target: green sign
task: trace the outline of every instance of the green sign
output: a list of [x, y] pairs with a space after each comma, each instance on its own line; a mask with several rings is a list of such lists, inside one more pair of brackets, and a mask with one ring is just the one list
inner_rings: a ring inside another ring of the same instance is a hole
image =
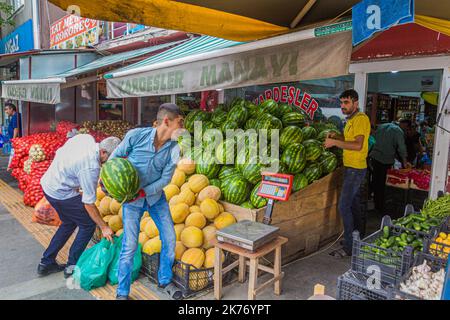
[[341, 32], [351, 31], [352, 29], [352, 20], [329, 25], [321, 27], [315, 29], [315, 36], [318, 37], [325, 36]]

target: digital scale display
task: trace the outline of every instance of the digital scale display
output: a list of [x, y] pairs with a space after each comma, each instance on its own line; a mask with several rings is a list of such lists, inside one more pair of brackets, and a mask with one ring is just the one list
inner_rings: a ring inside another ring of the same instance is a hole
[[258, 196], [270, 199], [284, 201], [288, 200], [291, 192], [293, 181], [293, 177], [292, 175], [276, 173], [263, 173], [262, 182], [260, 188], [258, 192]]
[[278, 183], [285, 184], [289, 184], [289, 179], [281, 177], [273, 176], [264, 176], [263, 180], [265, 181]]
[[269, 195], [267, 196], [285, 197], [287, 191], [287, 187], [278, 186], [272, 185], [263, 184], [261, 187], [260, 192], [260, 194]]

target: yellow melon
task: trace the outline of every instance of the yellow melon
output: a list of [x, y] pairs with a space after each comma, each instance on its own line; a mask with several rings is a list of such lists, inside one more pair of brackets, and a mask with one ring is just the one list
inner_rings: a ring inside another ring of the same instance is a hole
[[178, 169], [184, 172], [185, 174], [190, 175], [194, 173], [196, 168], [196, 166], [195, 162], [191, 159], [187, 158], [183, 158], [178, 162], [177, 169]]
[[187, 190], [187, 189], [183, 191], [178, 195], [178, 201], [186, 204], [189, 206], [195, 205], [194, 204], [196, 200], [195, 195], [191, 190]]
[[201, 191], [206, 187], [209, 185], [209, 179], [204, 175], [199, 174], [195, 174], [189, 178], [188, 184], [191, 191], [195, 193], [199, 193]]
[[111, 214], [116, 215], [118, 214], [120, 209], [121, 209], [121, 205], [117, 200], [113, 199], [112, 200], [110, 203], [110, 210]]
[[107, 224], [109, 221], [113, 216], [114, 215], [108, 215], [103, 217], [103, 222], [104, 220]]
[[175, 250], [175, 258], [177, 261], [181, 260], [182, 257], [184, 253], [187, 249], [182, 243], [181, 241], [177, 241], [176, 243]]
[[185, 183], [186, 179], [186, 174], [182, 171], [178, 169], [175, 169], [174, 173], [172, 177], [171, 184], [173, 184], [179, 187], [180, 187]]
[[102, 216], [110, 215], [111, 214], [110, 210], [110, 206], [112, 199], [112, 198], [106, 196], [100, 201], [99, 210]]
[[191, 248], [198, 248], [202, 246], [203, 244], [203, 234], [202, 230], [194, 226], [190, 226], [185, 228], [184, 228], [182, 232], [180, 237], [182, 242], [186, 247]]
[[140, 224], [140, 232], [144, 232], [145, 227], [147, 223], [148, 222], [152, 219], [150, 217], [146, 217], [146, 218], [141, 219]]
[[187, 216], [185, 223], [186, 227], [193, 226], [198, 227], [196, 228], [202, 229], [205, 227], [207, 222], [205, 216], [200, 212], [194, 212]]
[[216, 201], [220, 201], [219, 200], [221, 196], [221, 191], [218, 187], [214, 186], [206, 186], [198, 195], [198, 200], [201, 202], [208, 198]]
[[99, 186], [96, 191], [96, 194], [97, 200], [101, 201], [106, 195], [105, 194], [101, 188], [100, 186]]
[[[205, 254], [205, 258], [204, 265], [202, 265], [206, 268], [212, 268], [214, 267], [215, 257], [215, 248], [211, 248], [207, 250]], [[225, 258], [223, 251], [222, 252], [221, 257], [222, 263], [224, 262]]]
[[196, 198], [195, 204], [196, 206], [200, 206], [201, 204], [201, 202], [199, 198]]
[[205, 216], [207, 218], [210, 220], [214, 220], [219, 214], [220, 213], [220, 209], [218, 204], [217, 201], [213, 200], [214, 199], [207, 198], [201, 203], [200, 207], [201, 211]]
[[179, 195], [176, 195], [172, 197], [169, 202], [169, 206], [174, 206], [182, 202], [179, 200], [181, 199]]
[[149, 240], [150, 240], [150, 239], [145, 232], [140, 232], [139, 234], [138, 241], [143, 247], [145, 243]]
[[199, 269], [203, 266], [205, 259], [205, 255], [203, 250], [198, 248], [191, 248], [187, 250], [186, 250], [182, 256], [181, 261], [186, 264], [190, 265], [198, 269]]
[[144, 229], [144, 233], [151, 239], [159, 235], [159, 231], [153, 219], [149, 218], [148, 222], [145, 225]]
[[180, 193], [180, 190], [178, 186], [174, 184], [170, 184], [163, 189], [166, 197], [167, 201], [170, 201], [171, 198]]
[[225, 211], [223, 205], [222, 204], [218, 202], [219, 208], [220, 213], [223, 213]]
[[142, 249], [143, 252], [149, 255], [153, 255], [153, 254], [161, 252], [161, 248], [162, 244], [160, 239], [159, 236], [145, 242], [145, 243]]
[[123, 224], [121, 219], [118, 215], [114, 215], [109, 219], [108, 224], [113, 231], [116, 232], [121, 229], [123, 228]]
[[183, 203], [180, 203], [170, 208], [171, 213], [172, 217], [174, 223], [179, 224], [184, 222], [189, 213], [189, 207], [187, 204]]
[[236, 221], [235, 217], [231, 214], [227, 212], [223, 212], [214, 220], [214, 224], [217, 229], [220, 230], [229, 226], [236, 223]]
[[185, 227], [185, 224], [176, 224], [175, 223], [174, 228], [176, 235], [176, 240], [179, 241], [181, 240], [181, 233]]
[[216, 239], [216, 234], [217, 230], [215, 226], [213, 225], [209, 225], [202, 229], [204, 239], [203, 248], [206, 249], [213, 247], [212, 241], [215, 239]]
[[190, 213], [199, 212], [201, 212], [200, 207], [196, 205], [192, 206], [189, 208]]
[[121, 207], [118, 213], [118, 217], [119, 215], [120, 217], [123, 221], [123, 207]]
[[185, 183], [181, 186], [180, 191], [181, 192], [187, 189], [190, 190], [188, 182]]
[[115, 234], [118, 238], [121, 234], [122, 236], [122, 233], [125, 231], [122, 229], [118, 230]]
[[100, 200], [96, 200], [95, 204], [98, 209], [100, 205]]

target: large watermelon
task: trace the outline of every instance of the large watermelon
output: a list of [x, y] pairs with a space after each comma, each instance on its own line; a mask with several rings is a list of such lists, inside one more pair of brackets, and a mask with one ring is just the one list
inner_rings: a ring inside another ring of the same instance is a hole
[[304, 139], [304, 140], [315, 139], [317, 136], [317, 132], [315, 128], [311, 126], [307, 126], [303, 128], [302, 128]]
[[111, 197], [121, 203], [129, 201], [135, 198], [139, 190], [139, 178], [137, 170], [133, 166], [130, 161], [122, 158], [116, 158], [109, 160], [103, 165], [100, 173], [100, 177], [104, 186]]
[[290, 126], [300, 126], [298, 127], [304, 126], [306, 122], [306, 118], [303, 114], [296, 112], [290, 112], [285, 114], [284, 114], [282, 118], [282, 122], [285, 127]]
[[310, 146], [311, 145], [318, 146], [318, 147], [322, 146], [322, 143], [320, 141], [313, 139], [307, 139], [309, 140], [304, 140], [302, 143], [303, 146], [306, 147]]
[[227, 116], [227, 121], [233, 122], [237, 122], [238, 126], [244, 125], [248, 118], [248, 112], [245, 106], [239, 105], [235, 105], [229, 112]]
[[301, 144], [293, 144], [288, 147], [282, 154], [281, 159], [281, 163], [284, 164], [288, 172], [294, 174], [301, 172], [305, 168], [306, 164], [306, 152], [305, 147]]
[[243, 178], [234, 177], [236, 178], [227, 179], [225, 182], [225, 187], [222, 182], [222, 190], [224, 194], [224, 199], [228, 202], [239, 205], [246, 201], [250, 192], [251, 185]]
[[306, 157], [307, 161], [315, 161], [320, 157], [324, 150], [324, 148], [320, 145], [312, 144], [308, 144], [305, 146], [306, 152]]
[[256, 105], [251, 102], [247, 101], [246, 105], [245, 105], [248, 111], [248, 117], [251, 118], [256, 117], [259, 111], [259, 106]]
[[316, 180], [320, 179], [320, 178], [322, 175], [322, 170], [320, 164], [316, 163], [311, 163], [304, 169], [303, 173], [306, 177], [307, 178], [309, 183], [311, 183]]
[[301, 143], [303, 140], [303, 133], [301, 128], [294, 126], [288, 126], [282, 130], [279, 140], [281, 148], [286, 149], [290, 144]]
[[255, 208], [250, 201], [245, 201], [247, 202], [242, 203], [240, 206], [244, 208], [250, 209], [254, 209]]
[[251, 129], [255, 129], [255, 128], [257, 124], [257, 120], [253, 118], [249, 118], [251, 119], [248, 119], [245, 125], [244, 129], [246, 130]]
[[251, 192], [250, 197], [250, 201], [252, 205], [256, 208], [261, 208], [267, 205], [269, 199], [261, 197], [256, 194], [258, 193], [261, 183], [261, 182], [256, 185], [255, 186]]
[[294, 176], [293, 185], [293, 192], [296, 192], [307, 187], [309, 183], [307, 178], [305, 174], [301, 173], [298, 174]]
[[203, 111], [199, 110], [195, 110], [188, 113], [188, 114], [185, 119], [184, 124], [185, 124], [185, 128], [189, 131], [192, 132], [193, 128], [193, 122], [195, 117]]
[[326, 175], [336, 170], [338, 164], [338, 160], [336, 156], [335, 155], [331, 153], [332, 154], [324, 157], [322, 156], [319, 161], [320, 166], [322, 170], [322, 174], [325, 175]]
[[278, 104], [273, 99], [269, 99], [265, 101], [259, 106], [260, 108], [259, 113], [262, 114], [270, 114], [274, 116], [278, 116], [279, 114]]
[[254, 185], [255, 184], [262, 180], [261, 172], [262, 166], [258, 163], [258, 159], [256, 158], [252, 158], [249, 162], [248, 164], [244, 165], [242, 173], [245, 179]]
[[215, 111], [212, 116], [211, 120], [214, 124], [215, 126], [220, 127], [227, 119], [227, 114], [225, 111], [221, 111], [217, 112]]
[[190, 132], [185, 132], [183, 135], [179, 136], [178, 140], [178, 144], [180, 148], [180, 150], [182, 154], [186, 154], [191, 149], [193, 141], [194, 140], [189, 133]]
[[223, 166], [220, 170], [218, 177], [221, 181], [227, 180], [228, 179], [237, 177], [241, 177], [241, 175], [234, 166]]
[[211, 186], [215, 186], [219, 188], [220, 190], [221, 188], [221, 183], [220, 179], [210, 179], [209, 181]]
[[221, 129], [222, 131], [225, 135], [227, 130], [235, 130], [239, 128], [239, 124], [237, 122], [228, 120], [223, 123], [222, 122]]
[[334, 129], [326, 129], [322, 131], [317, 135], [317, 140], [324, 142], [328, 135], [328, 134], [333, 133], [337, 134], [337, 135], [341, 133], [338, 130]]
[[[185, 120], [185, 127], [190, 133], [194, 133], [194, 130], [195, 122], [200, 121], [198, 122], [202, 122], [209, 121], [211, 117], [211, 114], [203, 111], [196, 111], [192, 112], [188, 115], [188, 119], [187, 123]], [[192, 117], [191, 115], [190, 117], [191, 113], [193, 113]]]
[[234, 139], [227, 139], [217, 146], [216, 153], [216, 157], [219, 162], [219, 163], [226, 164], [231, 164], [234, 162], [235, 156], [235, 143]]
[[202, 174], [206, 176], [210, 179], [216, 178], [218, 175], [221, 168], [221, 166], [217, 163], [215, 158], [206, 156], [202, 161], [197, 162], [196, 167], [196, 173], [198, 174]]
[[282, 118], [285, 114], [292, 112], [293, 110], [292, 106], [289, 105], [285, 103], [281, 103], [283, 104], [279, 104], [278, 117]]

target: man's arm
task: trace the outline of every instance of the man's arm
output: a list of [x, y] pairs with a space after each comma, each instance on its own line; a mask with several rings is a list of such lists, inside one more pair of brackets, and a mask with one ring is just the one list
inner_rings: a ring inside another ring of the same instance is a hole
[[96, 192], [97, 184], [99, 173], [99, 169], [86, 169], [79, 171], [78, 176], [80, 186], [83, 191], [82, 201], [91, 219], [101, 228], [103, 236], [112, 242], [113, 241], [112, 237], [114, 233], [110, 227], [106, 223], [103, 219], [98, 209], [95, 205], [96, 197]]
[[330, 148], [335, 146], [342, 149], [347, 150], [358, 151], [362, 150], [364, 142], [364, 136], [362, 135], [358, 135], [360, 136], [356, 136], [354, 141], [344, 141], [333, 139], [327, 138], [325, 141], [324, 145], [326, 148]]
[[19, 129], [17, 128], [14, 129], [13, 138], [17, 138], [19, 135]]
[[403, 167], [407, 168], [409, 165], [407, 161], [407, 149], [405, 141], [405, 136], [402, 130], [400, 129], [401, 130], [397, 130], [395, 136], [394, 140], [397, 146], [397, 150], [400, 157], [402, 161]]

